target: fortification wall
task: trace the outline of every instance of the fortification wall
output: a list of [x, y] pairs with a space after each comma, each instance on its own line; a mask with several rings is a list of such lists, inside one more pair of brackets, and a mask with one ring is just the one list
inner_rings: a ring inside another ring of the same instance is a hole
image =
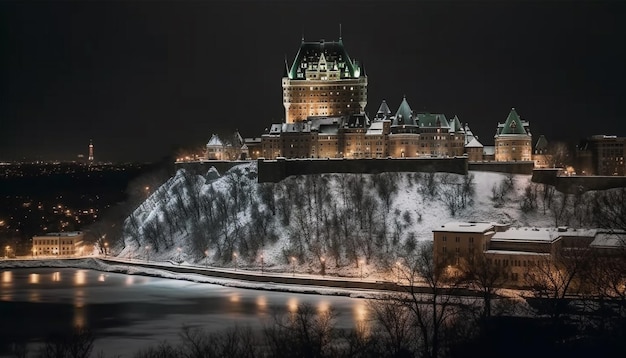
[[179, 162], [175, 163], [177, 170], [182, 168], [194, 174], [199, 175], [205, 175], [211, 167], [215, 167], [221, 176], [222, 175], [234, 166], [251, 162], [249, 161], [234, 161], [212, 160], [203, 160], [205, 161], [187, 162]]
[[533, 173], [534, 165], [534, 161], [514, 161], [510, 162], [468, 162], [468, 169], [472, 171], [480, 171], [495, 172], [513, 174], [521, 174], [530, 175]]
[[568, 176], [558, 175], [562, 171], [558, 169], [547, 170], [543, 169], [533, 170], [532, 182], [553, 185], [560, 192], [571, 194], [584, 192], [594, 190], [605, 190], [615, 188], [626, 188], [626, 177], [622, 176]]
[[258, 159], [258, 166], [259, 182], [278, 182], [289, 176], [296, 175], [304, 175], [328, 173], [360, 173], [375, 174], [383, 172], [445, 172], [463, 174], [467, 174], [467, 157], [456, 157], [454, 158], [398, 158], [376, 159], [291, 159], [279, 158], [275, 160]]

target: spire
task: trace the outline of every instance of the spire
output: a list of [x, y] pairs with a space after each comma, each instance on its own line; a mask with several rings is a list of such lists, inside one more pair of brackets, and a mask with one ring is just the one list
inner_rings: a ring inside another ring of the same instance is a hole
[[287, 58], [286, 53], [284, 57], [285, 65], [285, 73], [284, 77], [290, 77], [289, 70], [288, 61], [287, 63]]
[[339, 42], [343, 41], [342, 40], [342, 25], [340, 22], [339, 27]]

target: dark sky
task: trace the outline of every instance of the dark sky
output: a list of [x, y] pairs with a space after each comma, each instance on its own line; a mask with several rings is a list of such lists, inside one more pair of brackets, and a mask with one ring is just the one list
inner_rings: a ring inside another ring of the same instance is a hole
[[298, 49], [302, 33], [310, 40], [337, 40], [339, 23], [343, 25], [343, 41], [351, 57], [363, 62], [369, 80], [367, 112], [374, 115], [382, 99], [386, 99], [394, 112], [404, 93], [413, 109], [456, 115], [469, 124], [484, 144], [492, 144], [497, 122], [504, 121], [511, 107], [531, 123], [533, 135], [545, 134], [549, 140], [567, 140], [573, 143], [590, 134], [626, 135], [626, 113], [619, 104], [626, 99], [626, 4], [618, 2], [475, 2], [305, 1], [153, 2], [4, 2], [0, 4], [0, 160], [31, 159], [72, 159], [86, 151], [90, 137], [94, 140], [97, 159], [116, 161], [155, 161], [179, 148], [206, 143], [213, 132], [226, 133], [238, 128], [243, 136], [259, 136], [266, 127], [283, 119], [281, 88], [285, 54], [291, 62]]

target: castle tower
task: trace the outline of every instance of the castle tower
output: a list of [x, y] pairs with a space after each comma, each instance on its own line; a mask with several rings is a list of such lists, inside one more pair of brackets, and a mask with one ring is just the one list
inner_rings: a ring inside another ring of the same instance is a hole
[[88, 156], [88, 160], [90, 163], [94, 161], [94, 146], [91, 139], [90, 140]]
[[528, 122], [521, 119], [513, 107], [505, 122], [498, 124], [496, 135], [494, 136], [495, 142], [495, 161], [530, 161], [532, 153], [531, 145], [532, 137], [530, 131]]
[[286, 73], [282, 80], [283, 96], [283, 101], [285, 109], [285, 119], [287, 123], [304, 121], [310, 116], [339, 116], [364, 113], [367, 102], [367, 78], [359, 63], [348, 56], [341, 38], [337, 41], [327, 42], [322, 39], [318, 42], [307, 42], [302, 39], [300, 48], [291, 67], [286, 66]]

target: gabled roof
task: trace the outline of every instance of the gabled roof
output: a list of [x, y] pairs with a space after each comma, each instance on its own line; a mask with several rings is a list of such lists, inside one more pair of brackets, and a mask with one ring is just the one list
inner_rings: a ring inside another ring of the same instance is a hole
[[413, 116], [413, 113], [405, 97], [404, 97], [393, 119], [392, 126], [401, 125], [417, 125], [417, 124]]
[[473, 138], [472, 138], [470, 142], [465, 145], [466, 148], [484, 148], [484, 147], [475, 137]]
[[515, 108], [512, 108], [506, 120], [502, 126], [498, 134], [501, 135], [527, 135], [527, 130], [523, 122], [515, 110]]
[[214, 134], [213, 134], [206, 146], [223, 146], [223, 142], [220, 139], [218, 135]]

